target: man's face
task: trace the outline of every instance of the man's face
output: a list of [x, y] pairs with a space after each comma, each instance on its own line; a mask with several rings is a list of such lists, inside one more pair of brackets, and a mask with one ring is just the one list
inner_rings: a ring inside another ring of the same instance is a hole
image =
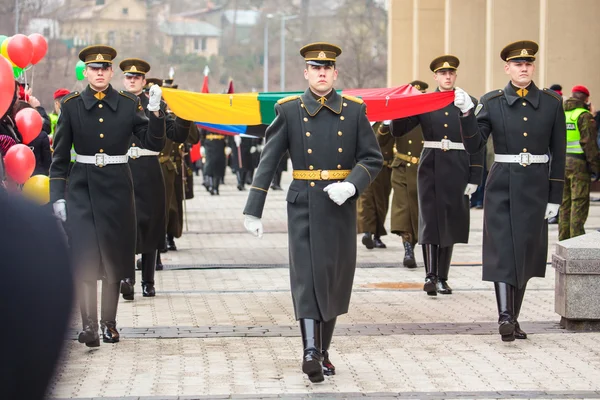
[[101, 91], [107, 88], [112, 78], [114, 73], [111, 65], [104, 66], [99, 68], [88, 65], [84, 71], [84, 75], [87, 79], [90, 85], [93, 89], [97, 91]]
[[54, 108], [55, 114], [59, 114], [60, 110], [60, 102], [62, 99], [63, 98], [59, 98], [54, 100]]
[[324, 66], [319, 66], [307, 64], [307, 69], [304, 70], [304, 76], [313, 92], [319, 95], [325, 95], [331, 90], [335, 81], [337, 80], [338, 72], [332, 65]]
[[533, 75], [535, 70], [535, 64], [530, 61], [510, 61], [505, 64], [505, 73], [510, 76], [511, 81], [517, 86], [522, 87], [528, 86], [533, 79]]
[[451, 91], [454, 87], [457, 76], [456, 70], [452, 69], [442, 69], [434, 72], [434, 78], [437, 83], [440, 90], [443, 91]]
[[135, 75], [125, 74], [123, 80], [123, 84], [126, 90], [132, 93], [137, 95], [141, 94], [146, 83], [145, 77], [141, 75]]

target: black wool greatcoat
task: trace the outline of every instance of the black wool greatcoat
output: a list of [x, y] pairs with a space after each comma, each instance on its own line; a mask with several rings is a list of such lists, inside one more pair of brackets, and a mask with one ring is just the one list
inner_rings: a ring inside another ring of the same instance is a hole
[[549, 154], [551, 158], [549, 163], [532, 164], [525, 167], [516, 163], [493, 163], [486, 182], [484, 204], [483, 265], [483, 280], [507, 283], [520, 288], [532, 277], [545, 277], [548, 243], [548, 223], [544, 218], [547, 203], [561, 204], [564, 183], [566, 140], [565, 116], [560, 96], [547, 89], [539, 90], [533, 82], [526, 97], [519, 97], [510, 83], [503, 89], [484, 94], [477, 109], [461, 119], [463, 130], [463, 141], [468, 152], [477, 153], [484, 147], [491, 133], [495, 154], [505, 154], [514, 155], [522, 153], [537, 155]]
[[147, 117], [137, 96], [109, 87], [102, 101], [94, 97], [94, 92], [89, 86], [80, 93], [76, 92], [63, 98], [55, 135], [53, 160], [50, 170], [50, 183], [51, 203], [64, 198], [66, 185], [67, 221], [73, 260], [79, 280], [92, 281], [105, 277], [111, 284], [131, 276], [131, 269], [135, 262], [136, 226], [133, 181], [128, 163], [107, 165], [102, 168], [92, 164], [74, 163], [68, 178], [71, 144], [78, 154], [91, 156], [100, 153], [114, 156], [126, 154], [129, 148], [131, 137], [136, 135], [147, 150], [161, 151], [165, 140], [165, 119], [163, 114], [158, 118], [152, 113]]
[[225, 148], [227, 144], [227, 136], [200, 129], [200, 141], [205, 150], [205, 164], [203, 173], [207, 176], [216, 177], [223, 177], [226, 165], [226, 161]]
[[[470, 155], [465, 150], [451, 150], [445, 151], [441, 149], [423, 148], [419, 161], [418, 174], [419, 244], [431, 244], [447, 247], [459, 243], [468, 243], [470, 224], [470, 210], [468, 196], [463, 195], [468, 183], [481, 185], [483, 170], [483, 152]], [[459, 110], [453, 103], [439, 110], [392, 121], [391, 132], [394, 136], [403, 136], [420, 124], [424, 140], [439, 142], [444, 139], [459, 143], [461, 142]]]
[[335, 93], [323, 104], [317, 101], [309, 89], [302, 95], [282, 99], [275, 107], [277, 116], [265, 133], [267, 138], [243, 214], [262, 217], [266, 196], [279, 163], [285, 153], [289, 152], [294, 170], [352, 170], [345, 180], [356, 187], [356, 195], [339, 206], [330, 199], [324, 188], [335, 181], [331, 180], [293, 180], [287, 194], [288, 226], [291, 288], [296, 319], [306, 318], [327, 321], [348, 311], [356, 263], [356, 199], [376, 177], [382, 167], [383, 159], [374, 133], [366, 116], [366, 106], [361, 100]]
[[[164, 245], [166, 230], [166, 207], [165, 184], [161, 167], [158, 156], [144, 156], [137, 158], [129, 158], [129, 164], [133, 179], [134, 187], [137, 225], [136, 254], [151, 253]], [[165, 119], [166, 129], [166, 137], [176, 143], [183, 143], [187, 138], [190, 122], [167, 114]], [[148, 117], [151, 112], [147, 110], [149, 99], [146, 95], [139, 96], [143, 108]], [[131, 147], [143, 147], [142, 141], [134, 135], [131, 139]], [[161, 111], [166, 114], [166, 103], [161, 102]]]

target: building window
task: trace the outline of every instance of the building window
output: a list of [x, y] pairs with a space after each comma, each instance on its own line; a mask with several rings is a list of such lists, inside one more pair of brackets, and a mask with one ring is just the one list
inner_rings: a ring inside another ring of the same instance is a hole
[[128, 15], [128, 8], [123, 8], [122, 10], [122, 14], [124, 15]]
[[96, 5], [103, 5], [105, 4], [105, 0], [96, 0]]
[[201, 45], [201, 50], [204, 51], [206, 50], [207, 46], [207, 40], [206, 38], [202, 38]]
[[49, 37], [50, 39], [50, 28], [48, 27], [44, 27], [43, 32], [43, 36], [48, 39]]
[[206, 49], [206, 38], [194, 38], [194, 50], [197, 51], [205, 51]]
[[184, 52], [184, 41], [182, 37], [174, 37], [173, 39], [173, 43], [172, 54], [183, 54]]
[[115, 44], [115, 32], [113, 31], [109, 31], [108, 34], [108, 39], [107, 37], [108, 45], [110, 46], [114, 46]]

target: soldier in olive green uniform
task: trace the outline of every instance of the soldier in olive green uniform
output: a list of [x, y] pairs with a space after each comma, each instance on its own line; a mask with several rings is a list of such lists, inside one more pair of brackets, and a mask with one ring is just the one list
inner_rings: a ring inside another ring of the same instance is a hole
[[567, 139], [565, 181], [562, 202], [559, 214], [559, 241], [585, 234], [584, 225], [588, 216], [591, 173], [598, 174], [599, 170], [597, 136], [597, 127], [593, 116], [589, 109], [588, 103], [590, 95], [589, 91], [586, 87], [579, 85], [572, 88], [572, 95], [564, 104], [567, 132]]
[[257, 236], [262, 236], [262, 215], [267, 193], [281, 158], [288, 151], [293, 165], [293, 179], [287, 194], [291, 289], [296, 318], [300, 321], [304, 352], [302, 369], [313, 383], [324, 381], [324, 375], [335, 374], [335, 368], [329, 359], [328, 352], [337, 316], [348, 312], [356, 263], [356, 199], [373, 181], [382, 167], [383, 159], [374, 133], [366, 115], [366, 106], [361, 99], [338, 94], [332, 87], [337, 75], [334, 62], [341, 51], [339, 47], [325, 43], [315, 43], [303, 47], [300, 51], [306, 62], [304, 75], [310, 86], [301, 96], [293, 96], [280, 100], [275, 107], [276, 117], [266, 132], [267, 141], [244, 209], [246, 230]]
[[[394, 139], [388, 135], [384, 136], [378, 135], [377, 138], [384, 160], [383, 167], [373, 182], [361, 195], [357, 203], [358, 215], [357, 227], [359, 233], [364, 233], [362, 240], [367, 249], [380, 248], [386, 248], [386, 245], [381, 241], [381, 237], [387, 234], [384, 225], [385, 220], [389, 207], [389, 199], [391, 191], [391, 165], [394, 158], [393, 147], [394, 149]], [[381, 123], [376, 123], [373, 127], [374, 130], [378, 130]]]
[[[418, 125], [410, 132], [404, 136], [395, 138], [395, 156], [392, 165], [392, 182], [393, 194], [391, 212], [391, 232], [402, 237], [405, 253], [403, 265], [409, 268], [416, 268], [417, 266], [414, 254], [414, 248], [418, 241], [418, 204], [417, 175], [419, 160], [423, 147], [422, 127]], [[410, 83], [416, 89], [425, 93], [428, 87], [427, 83], [417, 80]], [[389, 125], [382, 125], [378, 131], [379, 135], [387, 135], [389, 131]]]

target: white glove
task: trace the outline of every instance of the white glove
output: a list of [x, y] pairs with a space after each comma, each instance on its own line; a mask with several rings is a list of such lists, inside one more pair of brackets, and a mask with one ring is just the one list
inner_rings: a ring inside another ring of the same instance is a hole
[[231, 147], [227, 146], [225, 148], [225, 152], [226, 156], [227, 156], [231, 155], [232, 151]]
[[244, 226], [248, 232], [255, 236], [259, 238], [259, 239], [262, 238], [263, 232], [263, 225], [261, 219], [257, 217], [250, 215], [245, 215]]
[[466, 187], [464, 193], [464, 195], [469, 196], [473, 194], [477, 190], [478, 186], [478, 185], [469, 183]]
[[257, 151], [257, 147], [256, 146], [252, 146], [250, 149], [250, 153], [252, 154], [256, 152]]
[[162, 91], [159, 85], [152, 85], [149, 91], [149, 103], [147, 107], [148, 111], [155, 112], [160, 110], [160, 106], [162, 95]]
[[328, 194], [330, 199], [340, 206], [348, 199], [353, 196], [356, 192], [356, 187], [352, 183], [348, 182], [337, 182], [326, 186], [323, 190]]
[[242, 141], [242, 137], [238, 135], [237, 135], [235, 136], [234, 137], [234, 141], [237, 147], [239, 147], [240, 146]]
[[547, 206], [545, 213], [545, 219], [547, 219], [552, 218], [557, 216], [559, 211], [560, 205], [558, 204], [552, 203], [548, 203]]
[[200, 148], [200, 153], [202, 157], [205, 157], [206, 153], [205, 148], [206, 147], [202, 146]]
[[265, 147], [261, 145], [257, 145], [257, 150], [258, 152], [262, 152], [263, 151], [263, 147]]
[[385, 126], [389, 126], [391, 124], [391, 120], [384, 120], [383, 122], [382, 120], [382, 125]]
[[67, 219], [66, 202], [64, 199], [60, 199], [53, 203], [53, 209], [55, 216], [62, 220], [65, 223]]
[[454, 104], [463, 114], [467, 112], [475, 106], [470, 96], [464, 90], [457, 87], [454, 92], [455, 96], [454, 100]]

